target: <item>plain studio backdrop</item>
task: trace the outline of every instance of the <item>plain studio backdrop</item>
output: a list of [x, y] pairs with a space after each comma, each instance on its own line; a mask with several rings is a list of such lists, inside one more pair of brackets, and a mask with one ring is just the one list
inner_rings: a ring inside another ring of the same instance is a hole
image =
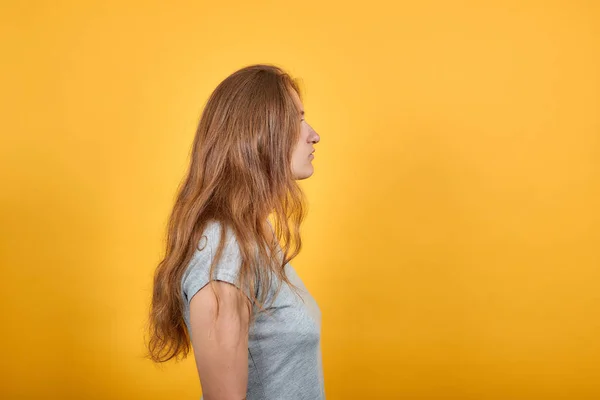
[[301, 183], [309, 200], [309, 215], [303, 228], [304, 250], [292, 263], [320, 305], [323, 315], [322, 346], [327, 399], [450, 399], [465, 400], [600, 399], [600, 3], [593, 1], [373, 1], [362, 3], [335, 1], [11, 1], [0, 5], [0, 182], [1, 338], [2, 348], [0, 397], [7, 399], [197, 399], [200, 390], [193, 358], [158, 369], [144, 358], [143, 328], [150, 298], [152, 273], [161, 256], [167, 215], [188, 162], [188, 154], [202, 107], [216, 85], [236, 69], [252, 63], [274, 63], [302, 78], [307, 118], [321, 136], [314, 162], [315, 176]]

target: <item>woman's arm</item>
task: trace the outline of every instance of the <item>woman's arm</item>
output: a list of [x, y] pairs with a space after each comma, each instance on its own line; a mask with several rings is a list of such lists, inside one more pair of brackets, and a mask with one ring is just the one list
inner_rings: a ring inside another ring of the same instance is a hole
[[[246, 296], [235, 286], [229, 283], [216, 280], [214, 292], [210, 283], [205, 286], [194, 295], [190, 303], [190, 323], [192, 331], [191, 338], [195, 359], [203, 394], [204, 400], [241, 400], [246, 398], [248, 379], [248, 329], [249, 313]], [[217, 306], [215, 295], [215, 290], [219, 297], [219, 311], [215, 321]]]

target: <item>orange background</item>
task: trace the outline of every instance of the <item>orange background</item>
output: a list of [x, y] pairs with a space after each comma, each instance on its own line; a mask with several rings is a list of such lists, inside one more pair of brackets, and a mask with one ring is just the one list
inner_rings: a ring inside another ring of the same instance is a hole
[[302, 183], [310, 202], [303, 252], [293, 264], [321, 306], [323, 352], [327, 399], [600, 399], [600, 5], [594, 1], [432, 1], [347, 3], [308, 0], [303, 2], [4, 1], [0, 7], [0, 116], [2, 123], [0, 153], [0, 220], [2, 339], [1, 397], [8, 399], [198, 399], [201, 392], [192, 358], [160, 369], [143, 359], [143, 325], [150, 296], [151, 274], [160, 258], [166, 220], [178, 184], [183, 175], [198, 118], [208, 95], [222, 79], [238, 68], [256, 62], [276, 63], [303, 79], [307, 119], [323, 138], [317, 147], [314, 177]]

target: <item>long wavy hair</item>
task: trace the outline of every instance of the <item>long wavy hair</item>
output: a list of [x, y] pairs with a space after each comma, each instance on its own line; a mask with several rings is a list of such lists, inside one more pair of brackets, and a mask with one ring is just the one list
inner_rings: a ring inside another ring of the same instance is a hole
[[[299, 253], [301, 248], [300, 226], [304, 218], [306, 208], [304, 194], [294, 178], [291, 167], [292, 152], [299, 139], [301, 116], [292, 96], [292, 89], [302, 98], [298, 81], [280, 68], [272, 65], [259, 64], [245, 67], [235, 72], [222, 81], [209, 97], [201, 116], [191, 151], [189, 168], [178, 189], [176, 198], [167, 226], [165, 255], [155, 270], [148, 325], [147, 357], [156, 362], [165, 362], [173, 358], [186, 358], [190, 350], [190, 337], [184, 321], [181, 279], [198, 245], [208, 222], [212, 220], [222, 224], [221, 241], [210, 268], [211, 284], [214, 269], [224, 246], [226, 230], [231, 228], [239, 245], [242, 262], [240, 267], [239, 284], [248, 288], [252, 298], [246, 305], [250, 311], [257, 304], [259, 311], [264, 310], [272, 276], [278, 278], [278, 292], [282, 282], [297, 290], [284, 273], [284, 266]], [[254, 313], [250, 312], [250, 324], [254, 319]]]

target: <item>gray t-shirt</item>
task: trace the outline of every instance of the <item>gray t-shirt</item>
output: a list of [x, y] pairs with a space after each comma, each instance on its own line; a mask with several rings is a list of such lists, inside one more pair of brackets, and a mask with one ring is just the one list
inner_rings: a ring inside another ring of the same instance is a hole
[[[324, 400], [325, 396], [320, 342], [321, 322], [321, 313], [319, 307], [298, 276], [289, 262], [285, 267], [286, 276], [300, 290], [304, 303], [287, 284], [283, 283], [269, 313], [258, 313], [255, 321], [250, 328], [248, 342], [248, 379], [247, 400]], [[189, 319], [189, 304], [193, 296], [209, 282], [209, 266], [218, 247], [220, 238], [221, 224], [212, 220], [207, 226], [203, 236], [182, 278], [182, 290], [184, 302], [184, 320], [191, 335], [191, 329]], [[227, 229], [225, 248], [213, 274], [215, 279], [235, 284], [241, 263], [240, 250], [231, 229]], [[277, 282], [274, 278], [267, 299], [268, 306], [277, 286]]]

